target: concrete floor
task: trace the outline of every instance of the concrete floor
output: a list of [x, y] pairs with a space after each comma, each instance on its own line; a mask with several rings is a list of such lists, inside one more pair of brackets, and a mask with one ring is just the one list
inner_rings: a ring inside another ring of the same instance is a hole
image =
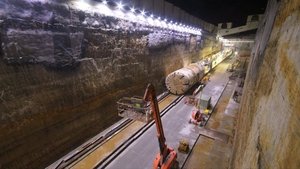
[[238, 105], [231, 97], [234, 90], [236, 84], [235, 81], [229, 81], [210, 119], [205, 127], [210, 129], [224, 134], [228, 136], [228, 141], [222, 141], [215, 139], [210, 138], [202, 135], [200, 135], [192, 151], [192, 152], [183, 168], [186, 169], [197, 169], [201, 168], [210, 169], [223, 169], [228, 168], [229, 162], [231, 156], [233, 139], [234, 135], [235, 122], [237, 114], [238, 109]]
[[[142, 127], [146, 124], [138, 121], [134, 121], [113, 136], [95, 149], [91, 152], [88, 153], [78, 161], [77, 161], [70, 166], [70, 168], [75, 169], [87, 169], [92, 168], [97, 165], [98, 162], [103, 160], [105, 158], [111, 153], [120, 145]], [[48, 167], [46, 168], [48, 169], [55, 168], [55, 166], [59, 164], [60, 161], [67, 158], [73, 154], [78, 150], [79, 150], [87, 144], [106, 134], [108, 132], [116, 126], [114, 125], [102, 132], [85, 143], [81, 146], [66, 155]], [[174, 95], [170, 95], [160, 101], [159, 104], [159, 108], [160, 110], [164, 110], [170, 103], [178, 97]]]
[[[128, 147], [117, 157], [115, 158], [113, 162], [108, 165], [107, 168], [117, 169], [120, 168], [124, 169], [147, 168], [152, 168], [152, 164], [155, 156], [159, 151], [158, 146], [156, 135], [156, 131], [155, 126], [152, 126], [138, 139], [135, 141]], [[167, 145], [177, 150], [179, 142], [182, 138], [187, 139], [191, 146], [195, 144], [200, 133], [202, 128], [196, 125], [188, 123], [191, 113], [195, 108], [194, 106], [184, 104], [184, 99], [183, 99], [169, 111], [166, 115], [162, 117], [162, 121], [167, 142]], [[212, 97], [211, 101], [213, 106], [215, 106], [228, 82], [229, 73], [225, 72], [230, 62], [227, 60], [219, 65], [213, 73], [212, 73], [210, 81], [203, 90], [203, 94], [209, 95]], [[178, 158], [179, 166], [182, 167], [186, 160], [188, 156], [188, 154], [178, 152]]]
[[[211, 100], [212, 106], [216, 108], [204, 129], [196, 125], [188, 123], [191, 113], [196, 107], [184, 104], [185, 98], [167, 112], [162, 118], [162, 122], [168, 146], [174, 148], [178, 153], [178, 160], [180, 167], [187, 168], [226, 168], [230, 156], [233, 136], [234, 132], [234, 124], [237, 105], [230, 99], [235, 83], [229, 80], [229, 74], [226, 70], [232, 60], [227, 60], [217, 66], [211, 74], [210, 82], [203, 89], [202, 94], [210, 95], [212, 98]], [[152, 164], [155, 156], [159, 151], [156, 135], [156, 130], [154, 124], [149, 128], [136, 140], [131, 144], [110, 163], [106, 168], [118, 169], [119, 168], [125, 169], [146, 168], [152, 168]], [[92, 168], [132, 135], [140, 128], [144, 125], [140, 122], [134, 122], [118, 133], [106, 142], [93, 151], [88, 154], [81, 160], [72, 166], [72, 168], [81, 169]], [[187, 154], [181, 153], [177, 151], [180, 139], [188, 139], [191, 147], [195, 147]], [[171, 97], [164, 102], [160, 103], [160, 110], [164, 109], [167, 105], [166, 103], [175, 98]], [[230, 103], [227, 107], [228, 101]]]
[[[123, 130], [114, 136], [94, 151], [72, 167], [72, 169], [82, 169], [93, 168], [97, 163], [103, 159], [123, 142], [136, 132], [143, 126], [145, 125], [144, 123], [137, 121], [135, 121], [129, 125]], [[177, 96], [171, 95], [170, 96], [166, 98], [159, 103], [159, 107], [162, 111], [166, 106], [167, 108], [168, 104], [177, 98]]]

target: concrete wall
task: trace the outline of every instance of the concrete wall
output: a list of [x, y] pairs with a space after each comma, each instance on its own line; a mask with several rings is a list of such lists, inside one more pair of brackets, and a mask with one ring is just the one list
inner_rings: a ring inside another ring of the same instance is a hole
[[[123, 96], [142, 95], [148, 82], [154, 83], [158, 92], [164, 91], [164, 79], [167, 74], [192, 62], [200, 60], [200, 50], [209, 46], [201, 44], [202, 37], [173, 34], [168, 31], [149, 27], [114, 18], [72, 9], [67, 3], [48, 3], [48, 1], [27, 1], [23, 0], [13, 1], [6, 1], [0, 1], [0, 24], [1, 30], [0, 39], [1, 43], [0, 72], [0, 168], [43, 168], [72, 149], [118, 120], [116, 108], [116, 101]], [[215, 40], [208, 40], [212, 45]]]
[[246, 79], [237, 127], [237, 132], [234, 145], [233, 158], [231, 168], [240, 169], [244, 169], [248, 168], [255, 169], [267, 168], [278, 169], [295, 169], [300, 167], [300, 96], [300, 56], [299, 58], [300, 51], [299, 47], [300, 43], [300, 1], [296, 0], [285, 0], [279, 1], [275, 0], [271, 0], [268, 4], [265, 17], [258, 31], [252, 53], [251, 60]]

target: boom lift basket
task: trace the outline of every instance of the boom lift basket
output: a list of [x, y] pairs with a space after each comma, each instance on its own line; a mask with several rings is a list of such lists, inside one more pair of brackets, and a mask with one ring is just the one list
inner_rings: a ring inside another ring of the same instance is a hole
[[147, 123], [153, 120], [152, 112], [150, 109], [150, 105], [149, 103], [144, 101], [142, 98], [136, 97], [124, 97], [117, 102], [118, 108], [118, 115], [122, 117], [124, 117], [135, 120], [140, 121]]

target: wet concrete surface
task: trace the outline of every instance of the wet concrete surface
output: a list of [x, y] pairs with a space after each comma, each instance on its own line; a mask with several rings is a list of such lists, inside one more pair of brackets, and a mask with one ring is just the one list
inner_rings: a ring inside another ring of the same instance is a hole
[[[99, 161], [103, 160], [106, 157], [112, 152], [121, 144], [136, 132], [143, 126], [146, 124], [138, 121], [134, 121], [128, 125], [116, 134], [99, 146], [91, 152], [87, 154], [83, 157], [71, 165], [70, 168], [75, 169], [87, 169], [95, 167]], [[159, 102], [159, 109], [162, 110], [166, 108], [169, 104], [175, 100], [178, 96], [173, 95], [169, 95], [163, 99]], [[104, 135], [110, 130], [108, 129], [99, 134], [99, 136], [95, 136], [95, 138]], [[57, 162], [52, 165], [47, 168], [49, 168], [54, 167]], [[86, 142], [92, 142], [93, 139]], [[69, 154], [71, 154], [77, 150], [74, 150], [74, 151]], [[61, 158], [65, 160], [65, 157]], [[110, 127], [113, 128], [114, 126]]]
[[[179, 146], [179, 142], [182, 138], [188, 140], [190, 146], [193, 146], [197, 139], [199, 135], [201, 128], [196, 125], [188, 123], [192, 111], [196, 108], [193, 106], [184, 104], [184, 98], [179, 103], [169, 110], [162, 118], [162, 122], [165, 134], [166, 140], [168, 146], [174, 148], [178, 153], [178, 157], [177, 160], [181, 168], [188, 156], [188, 154], [181, 153], [176, 150]], [[107, 168], [118, 169], [120, 168], [125, 169], [152, 168], [153, 161], [156, 155], [159, 151], [159, 147], [157, 142], [155, 126], [151, 126], [140, 138], [135, 141], [129, 146], [117, 157], [107, 166]], [[229, 73], [226, 72], [226, 68], [227, 68], [231, 60], [226, 60], [218, 66], [211, 76], [210, 81], [205, 87], [201, 93], [211, 96], [211, 102], [213, 108], [215, 106], [228, 82]]]
[[224, 91], [207, 124], [204, 129], [212, 130], [228, 138], [227, 142], [216, 138], [208, 137], [204, 135], [200, 135], [183, 169], [197, 169], [201, 168], [210, 169], [223, 169], [228, 168], [231, 155], [232, 151], [232, 143], [234, 135], [234, 131], [237, 113], [239, 104], [232, 99], [232, 95], [236, 85], [235, 81], [230, 80], [227, 85]]
[[[230, 88], [232, 82], [228, 82], [229, 73], [225, 71], [231, 61], [230, 60], [226, 60], [216, 67], [214, 72], [212, 72], [210, 80], [201, 93], [207, 95], [211, 96], [211, 101], [212, 107], [216, 106], [216, 102], [220, 101], [206, 126], [205, 130], [196, 125], [188, 123], [192, 111], [197, 108], [193, 106], [184, 104], [185, 98], [167, 112], [165, 116], [161, 117], [168, 146], [174, 148], [178, 153], [178, 160], [181, 168], [184, 164], [184, 168], [199, 168], [199, 164], [203, 165], [206, 164], [207, 168], [210, 168], [208, 163], [209, 155], [204, 162], [201, 153], [207, 153], [213, 150], [215, 151], [213, 155], [216, 156], [221, 155], [223, 151], [227, 152], [226, 148], [218, 150], [216, 147], [223, 147], [228, 144], [224, 142], [230, 142], [230, 131], [233, 125], [230, 122], [222, 121], [222, 119], [227, 118], [234, 120], [235, 115], [228, 107], [228, 111], [225, 111], [226, 117], [214, 112], [218, 112], [226, 108], [226, 103], [229, 99], [223, 99], [219, 100], [221, 94], [228, 95], [231, 93], [226, 89]], [[155, 126], [153, 126], [144, 132], [142, 136], [125, 149], [116, 159], [106, 167], [116, 169], [120, 168], [124, 169], [147, 168], [152, 168], [152, 164], [155, 156], [159, 151], [156, 134]], [[118, 133], [99, 147], [72, 166], [72, 168], [81, 169], [92, 168], [132, 135], [145, 124], [138, 122], [134, 122]], [[190, 151], [191, 155], [188, 159], [189, 154], [185, 154], [177, 151], [180, 139], [188, 139], [191, 148], [196, 143], [194, 149]], [[172, 96], [159, 103], [159, 107], [161, 111], [170, 104], [177, 96]], [[220, 164], [224, 161], [220, 156], [219, 160]], [[225, 129], [221, 129], [224, 125]], [[198, 138], [199, 134], [203, 134]], [[199, 156], [202, 160], [198, 160]]]

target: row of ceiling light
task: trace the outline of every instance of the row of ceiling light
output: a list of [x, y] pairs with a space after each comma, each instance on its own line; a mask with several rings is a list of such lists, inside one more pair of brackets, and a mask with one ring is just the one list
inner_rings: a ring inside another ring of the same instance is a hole
[[121, 2], [115, 2], [111, 1], [103, 0], [99, 3], [92, 2], [87, 0], [78, 0], [74, 2], [77, 9], [78, 8], [85, 11], [91, 11], [96, 13], [100, 13], [105, 15], [127, 20], [134, 22], [151, 26], [158, 27], [165, 29], [168, 29], [184, 33], [188, 33], [197, 35], [201, 35], [201, 29], [194, 27], [175, 22], [166, 18], [162, 18], [158, 16], [155, 16], [151, 13], [147, 12], [144, 10], [140, 10], [133, 7], [129, 7], [124, 4]]

